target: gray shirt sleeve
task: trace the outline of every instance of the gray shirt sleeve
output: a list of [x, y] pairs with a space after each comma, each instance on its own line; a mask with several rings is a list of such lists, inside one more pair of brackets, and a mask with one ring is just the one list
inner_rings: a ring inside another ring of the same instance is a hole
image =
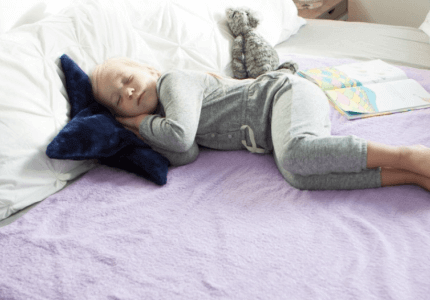
[[161, 154], [166, 158], [167, 158], [172, 166], [178, 166], [185, 165], [191, 163], [197, 159], [199, 153], [199, 149], [197, 143], [194, 142], [192, 146], [188, 151], [184, 152], [175, 152], [162, 149], [156, 147], [152, 147], [153, 150]]
[[176, 71], [172, 71], [162, 75], [157, 84], [157, 89], [159, 100], [163, 107], [165, 112], [165, 117], [158, 115], [151, 115], [145, 118], [140, 125], [139, 131], [144, 140], [156, 151], [165, 156], [170, 161], [172, 165], [182, 165], [194, 161], [198, 154], [198, 147], [195, 141], [196, 134], [199, 122], [204, 92], [204, 76], [195, 72]]

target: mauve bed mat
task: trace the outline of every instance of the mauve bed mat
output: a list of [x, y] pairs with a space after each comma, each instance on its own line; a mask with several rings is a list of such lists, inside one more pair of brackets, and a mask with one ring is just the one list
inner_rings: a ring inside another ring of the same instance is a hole
[[[102, 166], [93, 169], [62, 191], [49, 197], [11, 224], [0, 229], [0, 299], [295, 299], [427, 299], [430, 294], [430, 193], [416, 186], [404, 186], [352, 191], [300, 191], [289, 186], [279, 173], [271, 155], [258, 155], [243, 151], [223, 151], [202, 150], [197, 161], [189, 165], [170, 169], [167, 184], [162, 187], [126, 172]], [[395, 145], [420, 144], [430, 146], [430, 109], [352, 121], [348, 120], [331, 108], [332, 135], [353, 134], [370, 140]], [[347, 59], [320, 58], [291, 55], [302, 68], [319, 67], [351, 62]], [[402, 67], [410, 77], [416, 79], [430, 92], [430, 71]]]

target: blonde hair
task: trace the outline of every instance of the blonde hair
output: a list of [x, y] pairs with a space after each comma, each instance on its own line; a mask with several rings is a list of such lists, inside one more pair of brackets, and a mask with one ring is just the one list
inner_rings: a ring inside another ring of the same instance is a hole
[[136, 61], [126, 57], [116, 57], [105, 60], [102, 64], [96, 65], [90, 77], [91, 84], [94, 96], [98, 101], [98, 91], [99, 93], [98, 79], [102, 73], [107, 67], [108, 65], [115, 64], [121, 64], [132, 67], [137, 67], [150, 74], [157, 77], [161, 77], [161, 72], [149, 65], [142, 63]]

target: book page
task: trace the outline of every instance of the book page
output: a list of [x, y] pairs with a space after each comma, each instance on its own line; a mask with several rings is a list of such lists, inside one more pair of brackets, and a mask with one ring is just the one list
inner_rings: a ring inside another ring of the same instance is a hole
[[393, 66], [380, 60], [371, 60], [373, 61], [362, 62], [337, 66], [336, 68], [340, 71], [346, 74], [350, 77], [362, 83], [362, 85], [366, 85], [371, 83], [386, 82], [407, 79], [407, 76], [403, 70], [395, 66]]
[[362, 86], [349, 88], [326, 91], [326, 93], [333, 103], [338, 106], [341, 110], [346, 111], [368, 114], [381, 112], [396, 111], [404, 109], [411, 109], [415, 107], [430, 106], [430, 95], [419, 83], [414, 80], [409, 79], [395, 82], [387, 82], [380, 84], [371, 84], [365, 87]]
[[345, 73], [333, 67], [327, 67], [323, 68], [316, 68], [298, 72], [298, 75], [308, 79], [317, 85], [323, 90], [331, 90], [336, 89], [356, 86], [360, 86], [361, 84], [360, 82], [351, 78]]
[[378, 112], [378, 108], [376, 104], [375, 99], [374, 92], [368, 88], [359, 86], [360, 87], [355, 87], [340, 89], [326, 91], [326, 94], [331, 101], [338, 107], [342, 110], [346, 111], [362, 113], [373, 113]]
[[414, 80], [407, 80], [395, 82], [389, 82], [382, 84], [378, 84], [368, 85], [367, 87], [374, 92], [376, 96], [375, 101], [377, 107], [377, 111], [384, 112], [410, 108], [422, 106], [430, 104], [430, 95], [419, 83]]
[[313, 82], [326, 91], [335, 89], [367, 85], [373, 83], [395, 81], [407, 79], [407, 76], [403, 70], [395, 66], [393, 66], [380, 60], [371, 60], [373, 61], [360, 62], [332, 67], [317, 68], [300, 71], [297, 74]]

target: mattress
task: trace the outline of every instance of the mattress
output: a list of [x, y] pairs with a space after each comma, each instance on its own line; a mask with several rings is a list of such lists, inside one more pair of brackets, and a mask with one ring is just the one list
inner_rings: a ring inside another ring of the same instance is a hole
[[[293, 35], [284, 42], [277, 44], [275, 48], [280, 55], [280, 63], [291, 58], [289, 54], [302, 56], [319, 57], [347, 58], [361, 60], [382, 59], [387, 62], [402, 66], [408, 66], [417, 68], [430, 69], [430, 37], [423, 31], [415, 28], [407, 27], [355, 22], [340, 22], [328, 20], [314, 20], [308, 19], [305, 26], [301, 27], [299, 33]], [[5, 226], [24, 214], [36, 204], [32, 204], [0, 222], [0, 226]], [[163, 52], [163, 48], [170, 44], [154, 42], [146, 37], [146, 33], [142, 31], [141, 36], [156, 52]], [[225, 68], [221, 65], [218, 70], [228, 75], [232, 75], [230, 63]], [[57, 4], [53, 7], [49, 6], [48, 9], [52, 11], [58, 11]], [[36, 5], [36, 13], [40, 15], [39, 6], [47, 6], [44, 4]], [[168, 63], [173, 65], [176, 60], [174, 56]], [[222, 55], [220, 60], [227, 61], [228, 56]], [[32, 10], [26, 14], [35, 14]], [[301, 65], [300, 68], [306, 68], [306, 65]], [[69, 185], [72, 181], [68, 181], [65, 186]], [[191, 66], [180, 63], [186, 67]], [[68, 6], [65, 2], [62, 6]], [[32, 22], [36, 21], [33, 16]], [[205, 70], [209, 68], [202, 66]], [[25, 23], [24, 19], [20, 21]]]
[[[430, 251], [430, 193], [416, 186], [403, 186], [351, 191], [302, 191], [289, 186], [277, 169], [272, 156], [254, 154], [247, 151], [220, 151], [202, 149], [195, 163], [169, 169], [167, 184], [160, 186], [125, 171], [101, 165], [94, 166], [47, 197], [0, 222], [4, 226], [0, 230], [0, 299], [348, 299], [426, 299], [430, 293]], [[120, 54], [152, 61], [165, 70], [175, 64], [184, 67], [228, 73], [228, 40], [219, 41], [226, 31], [214, 35], [214, 49], [198, 43], [207, 35], [192, 36], [193, 29], [176, 23], [158, 22], [161, 18], [175, 19], [177, 8], [189, 21], [197, 15], [179, 1], [163, 1], [144, 13], [154, 13], [155, 18], [122, 18], [128, 14], [135, 17], [139, 11], [133, 6], [127, 12], [121, 5], [106, 13], [96, 1], [88, 0], [85, 4], [17, 30], [18, 35], [5, 38], [14, 51], [6, 51], [10, 61], [23, 50], [28, 65], [37, 67], [22, 69], [31, 80], [25, 84], [37, 83], [29, 97], [47, 99], [57, 105], [54, 113], [62, 112], [60, 119], [44, 112], [41, 117], [49, 134], [42, 137], [49, 141], [66, 121], [67, 101], [63, 74], [58, 64], [58, 57], [65, 52], [73, 57], [87, 73], [102, 58]], [[307, 20], [307, 24], [276, 48], [282, 61], [295, 60], [302, 69], [337, 65], [361, 60], [380, 59], [397, 65], [430, 92], [429, 37], [419, 29], [382, 25], [316, 20]], [[353, 135], [392, 145], [419, 144], [429, 145], [430, 110], [426, 109], [374, 118], [349, 121], [331, 107], [332, 135]], [[67, 169], [67, 164], [58, 161], [50, 167], [55, 171], [57, 185], [66, 181], [56, 167]], [[208, 21], [199, 14], [196, 23], [205, 26], [222, 23], [218, 15]], [[24, 110], [25, 117], [39, 110], [43, 103], [36, 102], [32, 109]], [[42, 142], [30, 154], [40, 154], [46, 146]], [[146, 0], [129, 1], [138, 7]], [[22, 47], [29, 40], [35, 42], [33, 47]], [[209, 13], [201, 1], [198, 9]], [[158, 29], [160, 34], [156, 37], [152, 31]], [[273, 1], [281, 5], [288, 1]], [[249, 4], [262, 2], [247, 0]], [[49, 172], [38, 173], [48, 177]], [[279, 36], [272, 39], [275, 44]]]
[[299, 34], [293, 36], [283, 43], [277, 45], [276, 49], [284, 53], [290, 53], [342, 58], [350, 58], [361, 60], [381, 59], [387, 62], [398, 65], [409, 66], [417, 68], [430, 69], [430, 39], [428, 35], [420, 29], [409, 27], [387, 25], [356, 22], [342, 22], [327, 20], [313, 20], [309, 19], [306, 26], [302, 27]]
[[[279, 44], [275, 47], [280, 56], [281, 63], [294, 57], [299, 57], [301, 62], [300, 68], [305, 69], [313, 66], [306, 64], [306, 57], [313, 59], [320, 57], [345, 58], [359, 60], [384, 59], [384, 61], [398, 65], [426, 69], [430, 69], [430, 37], [421, 30], [415, 28], [355, 22], [342, 22], [326, 20], [314, 20], [308, 19], [305, 26], [301, 27], [299, 33], [293, 35], [286, 41]], [[9, 224], [23, 215], [37, 204], [37, 202], [17, 212], [8, 218], [0, 221], [0, 227]], [[229, 63], [223, 72], [231, 76], [231, 65]], [[157, 47], [156, 43], [151, 46]], [[73, 182], [69, 181], [66, 186]]]

